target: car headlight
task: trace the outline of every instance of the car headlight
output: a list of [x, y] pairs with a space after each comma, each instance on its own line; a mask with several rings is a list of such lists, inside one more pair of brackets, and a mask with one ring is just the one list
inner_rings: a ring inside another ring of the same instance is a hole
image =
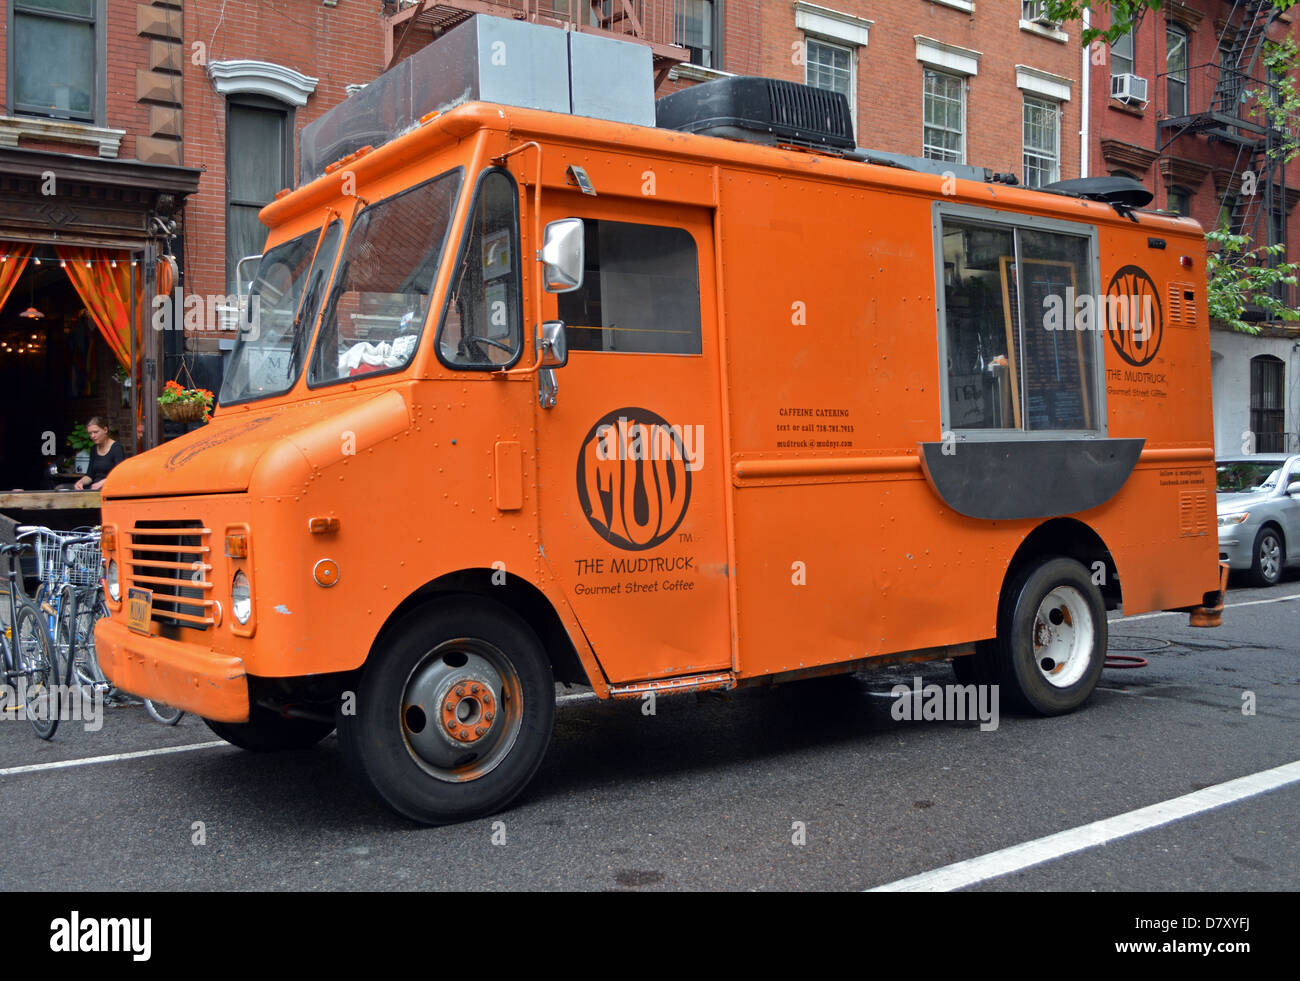
[[1218, 517], [1218, 526], [1222, 527], [1240, 524], [1248, 518], [1250, 511], [1227, 514], [1220, 514]]
[[231, 610], [237, 621], [242, 625], [247, 624], [251, 616], [251, 592], [249, 580], [245, 573], [241, 570], [236, 571], [232, 579], [231, 592]]
[[106, 567], [104, 579], [106, 590], [113, 601], [118, 602], [120, 598], [119, 572], [117, 564], [115, 560], [110, 560]]

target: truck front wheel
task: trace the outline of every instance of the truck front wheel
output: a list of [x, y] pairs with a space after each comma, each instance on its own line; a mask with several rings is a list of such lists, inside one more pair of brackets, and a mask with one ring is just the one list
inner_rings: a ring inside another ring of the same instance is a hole
[[1044, 715], [1057, 715], [1071, 711], [1086, 701], [1095, 688], [1104, 665], [1108, 637], [1104, 598], [1083, 565], [1073, 559], [1053, 558], [1024, 568], [1009, 582], [1000, 610], [995, 656], [998, 678], [1005, 696], [1014, 707]]
[[361, 676], [354, 713], [338, 715], [340, 741], [351, 765], [369, 789], [391, 809], [419, 823], [443, 824], [491, 814], [507, 806], [522, 791], [540, 766], [551, 736], [555, 713], [554, 681], [549, 662], [533, 630], [509, 610], [474, 596], [447, 598], [409, 614], [371, 654]]

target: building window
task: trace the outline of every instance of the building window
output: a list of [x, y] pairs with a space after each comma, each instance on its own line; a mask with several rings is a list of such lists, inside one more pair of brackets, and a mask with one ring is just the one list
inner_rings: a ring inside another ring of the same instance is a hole
[[721, 68], [721, 60], [715, 39], [721, 35], [717, 21], [717, 4], [712, 0], [680, 0], [675, 13], [675, 42], [689, 49], [689, 63], [703, 67]]
[[1239, 234], [1240, 221], [1235, 213], [1237, 209], [1237, 197], [1229, 192], [1224, 197], [1220, 205], [1216, 226], [1218, 230], [1235, 235]]
[[1041, 187], [1055, 182], [1059, 179], [1060, 165], [1060, 104], [1054, 101], [1026, 96], [1024, 100], [1023, 134], [1024, 154], [1024, 184], [1028, 187]]
[[99, 71], [103, 61], [99, 57], [102, 9], [100, 0], [13, 0], [10, 4], [9, 80], [8, 85], [10, 108], [14, 113], [88, 122], [95, 121], [103, 95]]
[[1285, 452], [1284, 400], [1284, 364], [1282, 360], [1270, 355], [1259, 355], [1250, 360], [1250, 427], [1255, 436], [1256, 452]]
[[1188, 75], [1188, 35], [1186, 29], [1179, 25], [1172, 24], [1167, 27], [1166, 39], [1167, 49], [1166, 54], [1167, 114], [1172, 117], [1180, 117], [1188, 115], [1187, 91]]
[[273, 100], [247, 96], [228, 101], [227, 124], [227, 216], [226, 231], [227, 253], [227, 274], [231, 292], [236, 290], [236, 265], [242, 257], [262, 253], [267, 231], [257, 216], [260, 209], [273, 200], [277, 191], [293, 184], [293, 114], [290, 108]]
[[848, 101], [856, 132], [855, 61], [855, 52], [850, 48], [809, 37], [806, 41], [805, 83], [811, 86], [841, 93]]
[[1191, 212], [1191, 201], [1192, 193], [1187, 188], [1175, 186], [1170, 188], [1168, 194], [1168, 211], [1179, 216], [1188, 217]]
[[1135, 74], [1134, 39], [1134, 33], [1132, 29], [1115, 40], [1110, 47], [1110, 71], [1112, 76], [1127, 74]]
[[964, 130], [965, 116], [964, 96], [965, 82], [963, 78], [928, 68], [924, 72], [923, 114], [924, 118], [923, 143], [923, 157], [961, 163], [965, 160]]

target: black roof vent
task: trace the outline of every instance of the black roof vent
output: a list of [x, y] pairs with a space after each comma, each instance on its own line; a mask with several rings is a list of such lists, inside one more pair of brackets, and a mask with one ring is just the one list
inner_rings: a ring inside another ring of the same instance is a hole
[[656, 123], [658, 127], [745, 141], [771, 144], [784, 143], [840, 152], [855, 150], [852, 120], [847, 100], [842, 94], [787, 81], [752, 77], [735, 77], [697, 85], [661, 98], [656, 103]]
[[1091, 177], [1053, 182], [1044, 186], [1042, 190], [1062, 193], [1105, 203], [1119, 208], [1130, 209], [1142, 208], [1153, 200], [1154, 195], [1139, 182], [1129, 177]]

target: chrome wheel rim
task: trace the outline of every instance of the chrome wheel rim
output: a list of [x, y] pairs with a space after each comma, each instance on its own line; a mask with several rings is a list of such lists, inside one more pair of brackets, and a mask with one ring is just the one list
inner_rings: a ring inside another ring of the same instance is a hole
[[1259, 555], [1260, 568], [1264, 576], [1270, 580], [1276, 579], [1279, 575], [1281, 564], [1281, 548], [1280, 543], [1274, 535], [1267, 535], [1261, 540]]
[[1061, 585], [1050, 591], [1039, 604], [1032, 626], [1032, 648], [1036, 666], [1043, 678], [1055, 688], [1067, 688], [1077, 683], [1087, 673], [1095, 640], [1096, 627], [1091, 610], [1083, 593], [1073, 586]]
[[511, 751], [521, 728], [523, 703], [521, 682], [509, 658], [496, 646], [477, 638], [458, 638], [439, 645], [422, 658], [408, 676], [402, 692], [399, 721], [404, 742], [413, 760], [428, 774], [445, 782], [465, 782], [479, 779], [497, 767]]

